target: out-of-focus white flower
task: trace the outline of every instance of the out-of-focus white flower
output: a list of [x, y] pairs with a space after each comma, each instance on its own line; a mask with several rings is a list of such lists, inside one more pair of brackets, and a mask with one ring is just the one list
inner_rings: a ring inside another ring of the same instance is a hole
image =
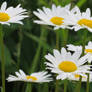
[[22, 20], [27, 17], [28, 17], [26, 9], [23, 9], [20, 5], [20, 4], [16, 7], [15, 8], [13, 7], [12, 6], [7, 8], [7, 2], [5, 2], [1, 5], [0, 12], [0, 22], [1, 24], [5, 24], [10, 25], [10, 23], [15, 23], [24, 24], [20, 21]]
[[66, 46], [69, 47], [67, 49], [71, 51], [77, 51], [81, 53], [82, 53], [82, 46], [77, 46], [70, 44]]
[[9, 76], [7, 79], [9, 82], [16, 81], [21, 81], [30, 82], [34, 82], [39, 83], [40, 81], [40, 83], [44, 82], [48, 82], [52, 81], [52, 78], [49, 78], [52, 76], [50, 74], [46, 74], [48, 73], [44, 71], [40, 72], [32, 73], [31, 75], [27, 75], [21, 70], [18, 71], [20, 72], [15, 72], [16, 76], [10, 75]]
[[91, 63], [92, 61], [92, 42], [90, 41], [89, 40], [88, 45], [85, 46], [85, 52], [88, 56], [88, 62]]
[[[80, 77], [80, 75], [76, 74], [73, 76], [72, 76], [69, 78], [70, 80], [79, 81]], [[82, 78], [82, 82], [87, 82], [88, 75], [87, 77], [87, 75], [85, 76], [81, 76]], [[89, 82], [92, 82], [92, 74], [89, 74]]]
[[[89, 40], [88, 45], [85, 46], [85, 50], [84, 51], [87, 57], [88, 64], [89, 63], [91, 63], [92, 61], [92, 42], [90, 41]], [[80, 53], [78, 52], [82, 53], [82, 46], [77, 46], [70, 44], [66, 46], [69, 48], [66, 48], [70, 51], [73, 51], [77, 53]]]

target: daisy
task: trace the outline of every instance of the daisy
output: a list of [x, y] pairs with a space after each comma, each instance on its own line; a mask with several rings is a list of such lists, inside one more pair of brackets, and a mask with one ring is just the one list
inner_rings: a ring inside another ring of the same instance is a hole
[[[91, 63], [92, 61], [92, 42], [90, 41], [89, 40], [88, 45], [85, 46], [85, 50], [84, 51], [87, 57], [88, 64], [89, 63]], [[66, 48], [70, 51], [77, 51], [81, 53], [82, 53], [82, 46], [77, 46], [70, 44], [66, 46], [69, 48]]]
[[[73, 26], [72, 29], [76, 30], [74, 31], [78, 31], [78, 30], [86, 28], [87, 29], [91, 32], [92, 32], [92, 22], [91, 11], [88, 7], [86, 10], [86, 11], [81, 13], [79, 8], [76, 6], [76, 7], [72, 9], [74, 10], [71, 10], [70, 14], [71, 12], [70, 16], [71, 14], [70, 18], [66, 19], [68, 20], [68, 24], [72, 25]], [[66, 22], [67, 22], [67, 21], [66, 20]]]
[[21, 70], [18, 71], [20, 72], [15, 72], [16, 76], [12, 75], [9, 75], [8, 79], [7, 77], [8, 82], [17, 81], [21, 81], [30, 82], [34, 82], [39, 83], [40, 81], [40, 83], [44, 82], [48, 82], [52, 81], [52, 78], [48, 78], [52, 76], [50, 74], [46, 74], [48, 73], [44, 71], [30, 74], [31, 75], [27, 75]]
[[[80, 75], [76, 74], [73, 76], [72, 76], [69, 78], [70, 80], [79, 81], [80, 77]], [[82, 82], [87, 82], [87, 80], [88, 76], [86, 75], [87, 76], [82, 76]], [[92, 74], [90, 74], [89, 77], [89, 82], [92, 82]]]
[[53, 4], [51, 9], [44, 7], [43, 6], [43, 10], [39, 9], [37, 9], [37, 11], [32, 12], [41, 20], [35, 20], [34, 22], [38, 24], [41, 24], [54, 26], [54, 29], [65, 28], [69, 28], [64, 22], [65, 17], [66, 17], [70, 16], [68, 14], [68, 12], [70, 8], [70, 4], [65, 6], [66, 7], [57, 6], [57, 7]]
[[82, 76], [86, 76], [85, 72], [86, 73], [92, 73], [88, 70], [90, 69], [90, 65], [82, 65], [85, 64], [87, 61], [87, 56], [86, 55], [80, 58], [81, 54], [81, 53], [77, 51], [72, 54], [69, 52], [67, 52], [65, 48], [62, 48], [61, 50], [61, 54], [58, 50], [53, 50], [54, 56], [50, 54], [46, 55], [45, 58], [50, 62], [45, 62], [46, 66], [47, 64], [47, 69], [50, 69], [51, 71], [52, 72], [58, 74], [58, 75], [56, 79], [63, 79], [61, 80], [68, 78], [69, 78], [74, 75], [77, 74], [78, 74]]
[[1, 24], [5, 24], [10, 25], [10, 23], [15, 23], [24, 24], [20, 21], [22, 20], [27, 17], [28, 17], [27, 14], [26, 9], [23, 9], [20, 5], [20, 3], [17, 7], [13, 8], [15, 7], [8, 7], [7, 9], [7, 2], [5, 2], [1, 5], [0, 12], [0, 22]]
[[91, 63], [92, 61], [92, 42], [90, 41], [89, 40], [88, 45], [85, 46], [85, 52], [88, 56], [88, 62]]
[[69, 47], [67, 49], [71, 51], [77, 51], [81, 53], [82, 53], [82, 46], [77, 46], [70, 44], [66, 46]]

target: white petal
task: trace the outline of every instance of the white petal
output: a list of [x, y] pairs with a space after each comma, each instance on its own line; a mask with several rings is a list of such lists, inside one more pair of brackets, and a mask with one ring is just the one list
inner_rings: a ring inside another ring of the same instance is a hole
[[5, 11], [7, 6], [7, 2], [4, 2], [1, 6], [1, 10], [4, 11]]

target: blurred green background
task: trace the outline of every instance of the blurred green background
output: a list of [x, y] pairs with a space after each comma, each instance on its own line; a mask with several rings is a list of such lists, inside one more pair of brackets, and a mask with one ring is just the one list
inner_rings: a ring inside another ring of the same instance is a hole
[[[8, 26], [4, 25], [3, 28], [4, 37], [5, 51], [5, 60], [6, 78], [7, 78], [9, 74], [13, 74], [20, 69], [24, 70], [25, 72], [25, 73], [29, 74], [32, 72], [36, 72], [41, 70], [45, 70], [45, 67], [44, 62], [46, 61], [44, 57], [48, 52], [52, 53], [52, 51], [55, 47], [56, 49], [56, 31], [53, 30], [53, 27], [48, 26], [40, 25], [33, 23], [33, 19], [34, 20], [38, 18], [34, 15], [33, 16], [33, 11], [36, 11], [38, 7], [42, 9], [43, 6], [50, 7], [50, 9], [52, 4], [60, 5], [64, 6], [70, 3], [72, 3], [72, 8], [74, 5], [78, 5], [80, 7], [81, 11], [85, 11], [86, 8], [90, 8], [92, 11], [92, 0], [6, 0], [9, 6], [17, 6], [20, 2], [22, 6], [22, 7], [28, 10], [28, 12], [29, 18], [26, 18], [24, 21], [23, 19], [24, 25], [15, 24], [11, 24], [11, 26]], [[54, 92], [55, 85], [55, 81], [54, 81], [50, 83], [38, 84], [32, 83], [32, 85], [30, 85], [30, 83], [19, 82], [15, 82], [9, 83], [6, 81], [6, 92], [10, 91], [11, 92], [50, 92]], [[64, 46], [64, 44], [68, 44], [83, 45], [84, 42], [85, 44], [89, 41], [92, 40], [92, 33], [88, 32], [87, 36], [88, 37], [84, 38], [85, 32], [86, 30], [81, 30], [77, 32], [76, 32], [72, 30], [66, 30], [66, 33], [65, 30], [60, 29], [58, 30], [59, 36], [59, 47]], [[68, 86], [68, 92], [74, 92], [74, 89], [76, 85], [76, 84], [74, 81], [73, 83], [69, 81]], [[63, 92], [63, 81], [61, 82], [60, 80], [60, 83], [59, 83], [61, 87], [59, 88], [60, 92]], [[85, 92], [85, 83], [83, 83], [81, 90], [81, 92]], [[0, 4], [2, 4], [5, 0], [0, 0]], [[90, 92], [92, 91], [91, 84], [90, 86]], [[1, 86], [1, 81], [0, 82], [0, 88]], [[0, 58], [1, 56], [1, 51], [0, 53]], [[0, 74], [1, 74], [1, 68], [0, 70]], [[0, 75], [0, 80], [1, 80], [1, 76]], [[0, 64], [1, 66], [1, 62]], [[67, 35], [64, 35], [65, 34]]]

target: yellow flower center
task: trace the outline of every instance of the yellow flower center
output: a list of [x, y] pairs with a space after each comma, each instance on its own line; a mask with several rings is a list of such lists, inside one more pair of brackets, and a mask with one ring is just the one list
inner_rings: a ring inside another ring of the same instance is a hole
[[[75, 74], [75, 78], [80, 78], [80, 75], [79, 74]], [[84, 76], [82, 76], [82, 78], [87, 78]]]
[[92, 49], [85, 49], [85, 52], [88, 53], [92, 53]]
[[92, 20], [86, 19], [82, 19], [78, 21], [78, 24], [82, 26], [83, 25], [87, 26], [91, 28], [92, 28]]
[[0, 22], [5, 22], [9, 20], [10, 18], [10, 16], [6, 13], [0, 12]]
[[32, 76], [27, 76], [25, 77], [29, 80], [30, 79], [32, 79], [32, 81], [36, 81], [38, 79], [36, 77]]
[[59, 69], [65, 72], [73, 72], [77, 70], [77, 68], [76, 64], [70, 61], [65, 61], [61, 62], [58, 66]]
[[55, 16], [57, 17], [52, 17], [50, 20], [53, 24], [58, 25], [62, 25], [60, 24], [65, 23], [63, 22], [64, 18], [60, 17]]

